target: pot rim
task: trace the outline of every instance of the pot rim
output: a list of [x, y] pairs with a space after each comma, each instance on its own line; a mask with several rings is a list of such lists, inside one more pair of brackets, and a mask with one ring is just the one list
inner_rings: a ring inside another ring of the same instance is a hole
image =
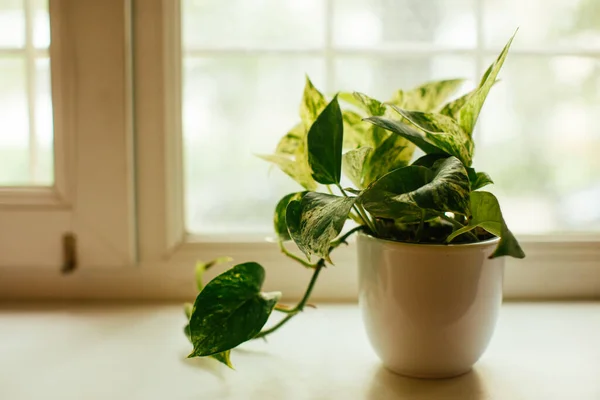
[[472, 243], [448, 244], [426, 243], [417, 243], [403, 242], [378, 238], [372, 235], [359, 231], [358, 236], [367, 240], [375, 242], [384, 243], [400, 247], [423, 248], [436, 249], [449, 249], [451, 248], [456, 250], [468, 248], [479, 248], [497, 244], [500, 240], [499, 236], [484, 241]]

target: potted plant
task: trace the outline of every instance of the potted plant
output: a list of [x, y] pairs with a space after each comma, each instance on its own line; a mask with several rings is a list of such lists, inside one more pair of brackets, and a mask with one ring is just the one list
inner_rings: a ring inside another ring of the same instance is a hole
[[[448, 80], [428, 83], [409, 91], [398, 90], [386, 104], [361, 93], [340, 93], [329, 100], [307, 80], [300, 109], [300, 122], [281, 139], [274, 154], [260, 157], [273, 163], [305, 189], [284, 196], [275, 207], [274, 226], [281, 252], [314, 272], [304, 296], [294, 307], [278, 304], [279, 293], [261, 293], [264, 270], [259, 264], [251, 262], [237, 265], [202, 287], [201, 278], [203, 271], [222, 260], [197, 266], [200, 293], [194, 304], [186, 307], [189, 320], [186, 332], [194, 346], [191, 356], [211, 356], [229, 365], [229, 350], [246, 341], [264, 337], [274, 332], [304, 309], [320, 272], [331, 262], [332, 252], [358, 231], [359, 301], [368, 336], [376, 352], [389, 369], [405, 375], [421, 377], [449, 377], [467, 372], [484, 351], [492, 335], [502, 298], [503, 256], [524, 257], [524, 253], [503, 219], [496, 196], [480, 189], [493, 182], [488, 175], [472, 168], [474, 145], [472, 134], [483, 104], [500, 71], [512, 41], [512, 37], [474, 90], [452, 101], [446, 102], [462, 84], [462, 80]], [[270, 329], [262, 329], [273, 309], [286, 315]], [[285, 246], [288, 241], [294, 241], [303, 256]], [[351, 188], [342, 184], [342, 173], [352, 184]], [[354, 226], [343, 230], [348, 219], [354, 221]], [[414, 156], [417, 148], [424, 154], [419, 157]]]

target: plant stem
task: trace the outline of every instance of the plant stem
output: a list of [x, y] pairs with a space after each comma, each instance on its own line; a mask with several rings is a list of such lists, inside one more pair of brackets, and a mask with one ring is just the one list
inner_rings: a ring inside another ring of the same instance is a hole
[[424, 209], [422, 209], [421, 212], [421, 217], [418, 228], [416, 234], [416, 241], [419, 242], [420, 242], [424, 227], [424, 222], [426, 213]]
[[303, 297], [297, 305], [292, 309], [286, 312], [288, 315], [272, 327], [266, 330], [262, 331], [253, 339], [262, 338], [274, 332], [286, 323], [296, 315], [302, 311], [311, 294], [320, 272], [325, 266], [325, 259], [320, 259], [316, 267], [310, 282], [305, 293]]
[[[361, 218], [363, 221], [364, 225], [365, 225], [374, 233], [376, 232], [373, 224], [369, 218], [367, 217], [366, 213], [361, 212], [361, 208], [360, 208], [355, 204], [353, 204], [353, 208]], [[336, 185], [343, 195], [345, 197], [350, 198], [340, 184], [336, 184]]]
[[[449, 217], [442, 213], [443, 214], [439, 214], [440, 217], [445, 220], [453, 224], [456, 230], [459, 229], [464, 228], [465, 226], [453, 218]], [[473, 232], [469, 231], [465, 233], [470, 236], [477, 241], [479, 241], [478, 237], [473, 233]]]
[[287, 250], [282, 240], [278, 240], [280, 251], [290, 258], [294, 259], [296, 261], [304, 266], [304, 267], [312, 269], [316, 268], [317, 264], [311, 264], [311, 263], [296, 255]]

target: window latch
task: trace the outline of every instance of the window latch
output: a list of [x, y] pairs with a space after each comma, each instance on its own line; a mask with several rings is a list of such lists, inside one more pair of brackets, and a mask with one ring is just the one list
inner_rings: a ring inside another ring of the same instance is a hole
[[62, 239], [63, 249], [63, 260], [62, 273], [65, 274], [72, 273], [77, 267], [78, 262], [77, 261], [76, 242], [76, 238], [74, 234], [69, 232], [64, 234]]

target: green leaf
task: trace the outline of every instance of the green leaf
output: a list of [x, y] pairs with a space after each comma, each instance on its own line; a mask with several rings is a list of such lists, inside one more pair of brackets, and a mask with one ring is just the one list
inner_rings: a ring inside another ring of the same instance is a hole
[[445, 80], [430, 82], [424, 84], [412, 90], [403, 93], [402, 103], [392, 103], [405, 109], [424, 112], [430, 112], [437, 111], [442, 104], [459, 89], [464, 82], [464, 79], [454, 79], [450, 80]]
[[499, 244], [490, 258], [494, 258], [507, 255], [517, 258], [524, 258], [525, 254], [514, 236], [507, 226], [502, 215], [498, 201], [494, 195], [488, 192], [478, 191], [470, 193], [471, 218], [468, 225], [454, 232], [447, 238], [447, 242], [449, 242], [459, 235], [467, 232], [477, 227], [481, 227], [492, 234], [501, 238]]
[[474, 191], [486, 186], [494, 183], [491, 178], [487, 173], [483, 172], [476, 172], [472, 167], [467, 167], [466, 170], [467, 170], [470, 182], [471, 190]]
[[312, 171], [312, 176], [315, 181], [324, 184], [334, 184], [339, 183], [341, 176], [342, 153], [343, 141], [343, 120], [337, 97], [334, 98], [317, 118], [307, 134], [308, 158], [308, 162]]
[[351, 208], [355, 204], [356, 197], [343, 197], [315, 192], [309, 192], [300, 200], [291, 201], [287, 207], [286, 220], [290, 235], [299, 248], [310, 260], [310, 256], [314, 254], [329, 261], [330, 244], [342, 230]]
[[413, 143], [427, 154], [447, 154], [442, 150], [428, 140], [423, 133], [400, 121], [397, 121], [382, 117], [371, 117], [363, 119], [377, 126], [390, 131], [404, 138]]
[[461, 127], [454, 119], [441, 114], [426, 113], [415, 111], [409, 111], [393, 106], [391, 107], [403, 116], [406, 119], [415, 126], [425, 132], [426, 138], [437, 147], [446, 153], [454, 156], [461, 160], [466, 166], [470, 166], [472, 162], [474, 144], [472, 139]]
[[384, 115], [386, 111], [386, 107], [383, 103], [364, 94], [359, 92], [354, 92], [353, 94], [357, 101], [357, 103], [360, 107], [363, 110], [370, 116], [380, 116]]
[[369, 141], [370, 135], [369, 131], [373, 125], [364, 122], [362, 116], [352, 111], [344, 110], [342, 112], [344, 136], [343, 144], [343, 148], [352, 149], [370, 145]]
[[342, 169], [345, 174], [356, 187], [363, 188], [362, 181], [365, 163], [374, 150], [370, 147], [362, 147], [357, 149], [349, 151], [343, 155]]
[[414, 146], [403, 137], [396, 135], [390, 135], [379, 145], [366, 161], [366, 165], [364, 171], [363, 186], [367, 186], [387, 173], [395, 169], [408, 165], [414, 153]]
[[262, 159], [271, 162], [278, 166], [282, 171], [308, 190], [316, 190], [318, 185], [313, 179], [307, 167], [305, 169], [302, 159], [294, 159], [287, 155], [281, 154], [275, 154], [271, 155], [256, 155]]
[[232, 369], [234, 369], [234, 368], [231, 362], [230, 357], [231, 350], [226, 350], [226, 351], [219, 353], [214, 354], [210, 356], [212, 358], [224, 364], [228, 367]]
[[314, 87], [308, 76], [306, 76], [306, 82], [300, 108], [300, 117], [305, 127], [310, 127], [327, 105], [327, 101], [324, 95]]
[[469, 99], [475, 92], [474, 90], [448, 103], [440, 110], [440, 114], [442, 114], [452, 118], [456, 120], [458, 119], [459, 111]]
[[188, 321], [191, 316], [193, 309], [193, 304], [191, 303], [184, 303], [184, 312], [185, 314]]
[[274, 217], [274, 225], [275, 233], [277, 234], [280, 241], [286, 241], [291, 240], [288, 230], [286, 219], [286, 210], [289, 203], [293, 200], [302, 199], [300, 198], [308, 192], [294, 192], [296, 193], [291, 193], [283, 197], [278, 203], [275, 210]]
[[275, 154], [280, 154], [295, 155], [304, 140], [306, 131], [304, 126], [302, 123], [298, 123], [282, 138], [280, 140], [276, 148]]
[[467, 214], [469, 199], [469, 182], [467, 173], [460, 160], [454, 157], [450, 157], [436, 161], [431, 169], [420, 166], [409, 166], [392, 171], [375, 182], [370, 186], [359, 196], [359, 200], [368, 212], [377, 217], [395, 219], [408, 216], [412, 218], [420, 217], [422, 209], [440, 212], [452, 212], [460, 214]]
[[227, 351], [252, 338], [258, 334], [266, 322], [281, 294], [277, 292], [271, 293], [262, 293], [261, 288], [265, 275], [263, 267], [255, 262], [241, 263], [210, 281], [198, 296], [194, 304], [194, 308], [190, 321], [191, 340], [195, 348], [189, 357], [200, 356], [207, 356]]
[[482, 107], [489, 92], [495, 81], [508, 53], [511, 44], [516, 34], [516, 31], [502, 50], [502, 51], [496, 60], [488, 69], [484, 75], [477, 90], [471, 95], [460, 109], [458, 116], [458, 121], [463, 130], [469, 135], [472, 135], [476, 123]]

